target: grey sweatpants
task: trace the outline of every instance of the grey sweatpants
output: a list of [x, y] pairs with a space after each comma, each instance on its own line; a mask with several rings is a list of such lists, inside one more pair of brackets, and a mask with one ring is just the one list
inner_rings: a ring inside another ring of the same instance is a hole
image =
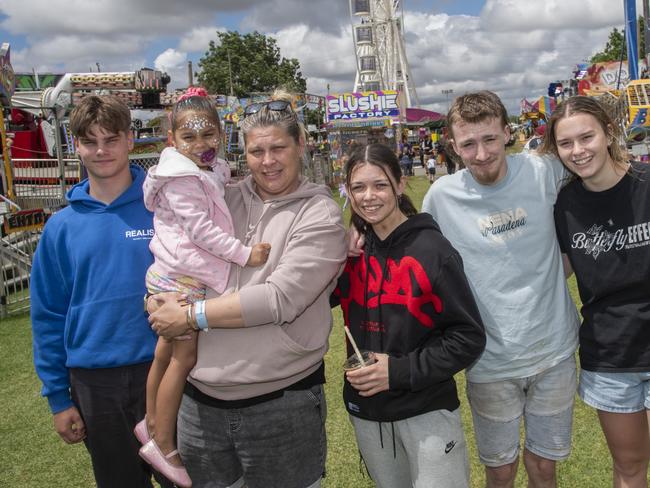
[[349, 416], [354, 427], [358, 445], [371, 477], [378, 488], [467, 488], [469, 484], [469, 466], [465, 440], [460, 418], [459, 408], [452, 412], [445, 410], [434, 411], [399, 421], [383, 423], [361, 419]]

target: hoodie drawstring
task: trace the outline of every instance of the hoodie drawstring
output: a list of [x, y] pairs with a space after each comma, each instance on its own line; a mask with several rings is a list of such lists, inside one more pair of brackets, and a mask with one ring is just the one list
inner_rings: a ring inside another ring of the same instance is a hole
[[[392, 421], [390, 422], [391, 428], [392, 443], [393, 453], [393, 457], [396, 458], [396, 444], [395, 433], [394, 424]], [[377, 423], [378, 425], [380, 441], [380, 446], [383, 450], [384, 447], [383, 438], [382, 423], [383, 422], [379, 421]]]

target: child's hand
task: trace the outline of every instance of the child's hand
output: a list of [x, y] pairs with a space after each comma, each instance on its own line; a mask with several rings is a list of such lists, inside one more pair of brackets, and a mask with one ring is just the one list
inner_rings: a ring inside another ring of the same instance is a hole
[[272, 246], [268, 243], [258, 243], [253, 246], [252, 250], [246, 265], [253, 267], [259, 266], [263, 264], [267, 261]]

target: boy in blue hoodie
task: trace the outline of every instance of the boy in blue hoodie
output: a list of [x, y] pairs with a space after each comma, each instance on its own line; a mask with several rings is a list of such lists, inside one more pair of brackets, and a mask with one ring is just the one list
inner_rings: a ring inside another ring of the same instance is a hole
[[97, 487], [151, 487], [151, 472], [138, 456], [139, 443], [133, 434], [134, 426], [145, 414], [145, 385], [157, 338], [150, 329], [142, 307], [142, 297], [145, 292], [145, 273], [152, 261], [148, 246], [153, 233], [152, 214], [144, 208], [142, 186], [145, 175], [142, 169], [129, 165], [128, 153], [133, 147], [129, 109], [115, 97], [88, 96], [71, 112], [70, 127], [76, 139], [76, 148], [88, 175], [87, 179], [72, 188], [66, 195], [69, 205], [52, 216], [45, 227], [34, 257], [31, 278], [31, 312], [35, 369], [43, 384], [42, 393], [48, 400], [57, 433], [69, 444], [83, 441], [90, 454]]

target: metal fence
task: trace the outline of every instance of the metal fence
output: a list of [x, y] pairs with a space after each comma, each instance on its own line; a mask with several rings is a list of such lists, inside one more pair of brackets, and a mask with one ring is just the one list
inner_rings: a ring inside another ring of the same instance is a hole
[[334, 184], [333, 177], [333, 168], [328, 154], [322, 154], [318, 153], [307, 159], [307, 163], [304, 168], [305, 176], [311, 181], [320, 184], [331, 186]]
[[33, 255], [40, 236], [40, 231], [24, 231], [13, 233], [0, 239], [0, 269], [2, 280], [2, 286], [0, 290], [0, 319], [13, 314], [22, 313], [29, 310], [29, 280]]
[[63, 159], [60, 165], [58, 159], [24, 159], [12, 159], [12, 177], [15, 200], [18, 205], [24, 210], [39, 208], [48, 209], [56, 209], [65, 205], [65, 194], [71, 187], [79, 182], [81, 175], [79, 159]]
[[[73, 185], [79, 182], [83, 175], [79, 159], [64, 159], [61, 164], [55, 159], [12, 159], [12, 177], [16, 203], [24, 210], [43, 208], [54, 211], [66, 205], [65, 194]], [[29, 280], [32, 259], [41, 231], [23, 231], [12, 233], [0, 240], [0, 269], [2, 273], [2, 286], [0, 290], [0, 318], [29, 310]], [[311, 181], [331, 186], [333, 182], [331, 162], [327, 154], [315, 154], [313, 158], [307, 158], [302, 171]], [[158, 162], [159, 156], [156, 152], [131, 156], [130, 161], [146, 170]], [[230, 164], [236, 176], [241, 177], [248, 173], [245, 161], [242, 157]]]

